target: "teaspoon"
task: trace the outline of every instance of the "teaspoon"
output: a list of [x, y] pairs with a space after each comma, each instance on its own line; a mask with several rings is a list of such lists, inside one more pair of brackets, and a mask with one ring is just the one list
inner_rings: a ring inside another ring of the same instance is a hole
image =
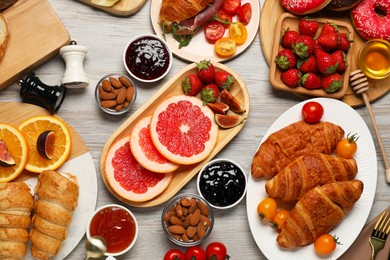
[[97, 236], [93, 236], [88, 239], [85, 245], [85, 248], [87, 252], [87, 255], [85, 259], [86, 260], [90, 258], [97, 258], [101, 257], [106, 253], [107, 249], [107, 245], [105, 240], [101, 237]]

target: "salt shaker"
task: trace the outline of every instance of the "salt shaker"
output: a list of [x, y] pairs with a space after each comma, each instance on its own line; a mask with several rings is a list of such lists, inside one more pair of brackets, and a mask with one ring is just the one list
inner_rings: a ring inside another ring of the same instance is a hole
[[69, 44], [61, 48], [59, 51], [66, 64], [66, 68], [62, 80], [62, 84], [69, 88], [83, 88], [89, 85], [89, 80], [83, 68], [84, 60], [88, 51], [86, 47], [78, 45], [75, 41], [71, 41]]

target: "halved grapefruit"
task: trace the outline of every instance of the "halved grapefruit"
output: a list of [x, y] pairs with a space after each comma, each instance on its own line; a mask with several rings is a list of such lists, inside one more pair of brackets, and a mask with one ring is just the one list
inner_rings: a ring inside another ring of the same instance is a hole
[[214, 120], [214, 114], [210, 108], [202, 103], [200, 99], [195, 97], [183, 95], [177, 95], [165, 99], [154, 111], [150, 125], [150, 132], [153, 143], [158, 151], [166, 158], [173, 162], [186, 165], [197, 163], [203, 160], [210, 155], [216, 144], [218, 136], [218, 126]]
[[175, 171], [180, 165], [179, 164], [168, 161], [165, 157], [161, 155], [155, 147], [151, 139], [150, 134], [149, 126], [151, 121], [152, 116], [146, 116], [139, 121], [135, 126], [132, 131], [130, 137], [130, 148], [133, 155], [140, 165], [153, 172], [160, 173], [166, 173]]
[[174, 173], [168, 173], [164, 174], [151, 172], [140, 165], [134, 157], [130, 149], [129, 137], [125, 137], [115, 142], [109, 149], [105, 161], [104, 175], [108, 184], [118, 196], [126, 200], [134, 202], [142, 202], [147, 201], [157, 196], [163, 192], [169, 184]]

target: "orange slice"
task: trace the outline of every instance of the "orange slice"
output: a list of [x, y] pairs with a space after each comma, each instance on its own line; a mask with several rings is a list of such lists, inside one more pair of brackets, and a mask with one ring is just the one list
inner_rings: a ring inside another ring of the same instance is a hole
[[14, 165], [6, 165], [0, 166], [0, 182], [8, 182], [19, 176], [24, 169], [26, 165], [28, 156], [28, 148], [26, 139], [22, 132], [15, 127], [7, 124], [0, 124], [0, 140], [5, 143], [5, 148], [10, 154], [12, 156]]
[[[26, 167], [27, 170], [31, 172], [40, 173], [45, 170], [56, 170], [66, 162], [71, 150], [71, 136], [69, 130], [63, 121], [57, 117], [53, 116], [37, 116], [28, 119], [21, 123], [18, 128], [26, 135], [29, 151], [29, 158]], [[53, 154], [49, 159], [44, 157], [38, 152], [37, 143], [39, 136], [46, 131], [54, 131], [55, 137], [53, 144]]]

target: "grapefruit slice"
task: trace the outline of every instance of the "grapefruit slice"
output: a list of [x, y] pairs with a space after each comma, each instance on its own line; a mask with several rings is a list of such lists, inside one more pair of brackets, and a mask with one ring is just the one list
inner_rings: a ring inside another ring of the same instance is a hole
[[149, 128], [152, 116], [146, 116], [139, 121], [135, 126], [132, 131], [130, 138], [130, 148], [133, 155], [140, 165], [153, 172], [160, 173], [166, 173], [175, 171], [180, 165], [169, 161], [163, 156], [158, 152], [153, 143], [150, 136], [150, 132]]
[[150, 200], [162, 193], [170, 183], [173, 173], [168, 173], [164, 174], [151, 172], [140, 165], [134, 157], [130, 149], [130, 144], [128, 136], [116, 141], [109, 149], [105, 161], [104, 177], [111, 188], [118, 196], [126, 200], [134, 202], [142, 202]]
[[181, 95], [177, 95], [166, 99], [158, 106], [153, 114], [150, 126], [151, 138], [156, 148], [164, 157], [173, 162], [186, 165], [193, 164], [201, 161], [210, 155], [216, 144], [218, 136], [218, 126], [214, 120], [214, 114], [210, 108], [202, 103], [201, 99], [191, 96]]

